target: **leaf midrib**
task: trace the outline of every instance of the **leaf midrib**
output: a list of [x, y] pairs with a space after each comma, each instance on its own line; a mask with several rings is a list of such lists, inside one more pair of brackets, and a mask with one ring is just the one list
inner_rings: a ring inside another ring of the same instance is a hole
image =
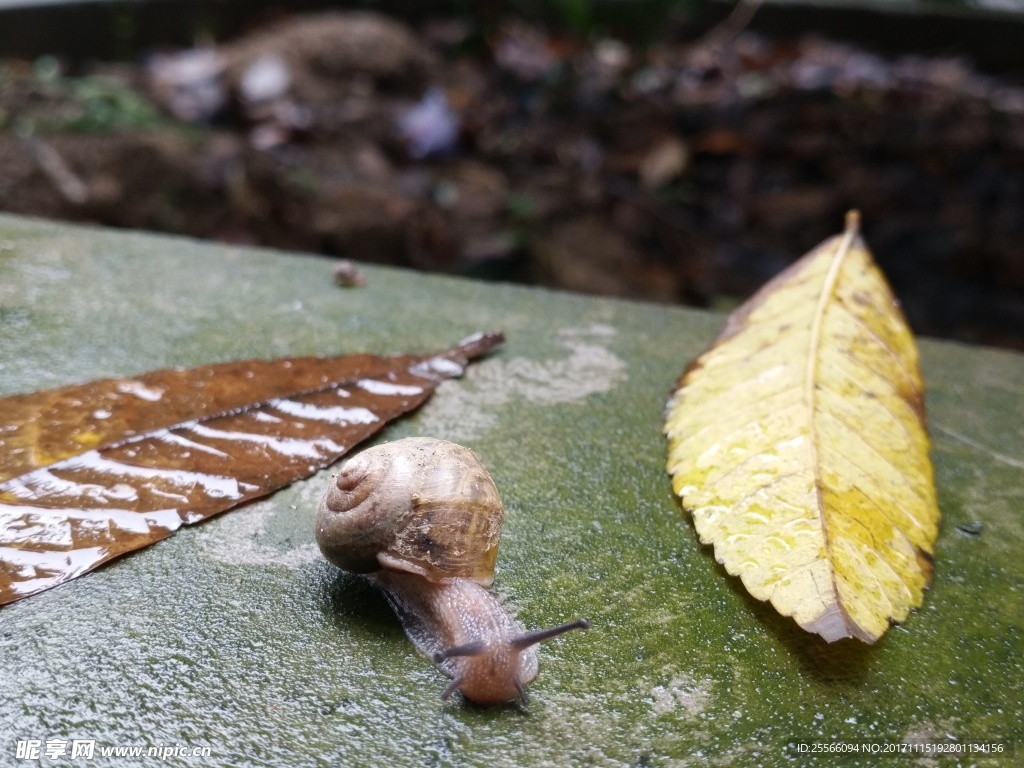
[[[816, 420], [817, 408], [816, 385], [822, 330], [825, 312], [833, 295], [842, 265], [850, 251], [858, 231], [859, 217], [851, 212], [847, 218], [845, 231], [837, 247], [819, 294], [812, 321], [804, 383], [804, 397], [809, 413], [809, 451], [820, 524], [827, 561], [831, 564], [829, 536], [822, 493], [822, 483]], [[835, 577], [830, 564], [830, 581], [834, 604], [840, 607], [840, 615], [849, 632], [851, 619], [842, 607]]]

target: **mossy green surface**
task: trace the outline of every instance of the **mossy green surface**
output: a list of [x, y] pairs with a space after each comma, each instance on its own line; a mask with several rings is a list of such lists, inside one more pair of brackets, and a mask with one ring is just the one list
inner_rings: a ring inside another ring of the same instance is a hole
[[[0, 396], [162, 367], [294, 354], [424, 352], [444, 348], [477, 330], [504, 330], [509, 341], [459, 380], [445, 383], [418, 413], [385, 429], [379, 440], [424, 433], [464, 443], [480, 454], [502, 492], [508, 510], [495, 585], [530, 629], [586, 616], [594, 628], [544, 644], [528, 711], [516, 706], [484, 710], [438, 699], [447, 681], [409, 643], [382, 598], [357, 578], [342, 574], [319, 557], [312, 533], [315, 504], [330, 478], [329, 470], [49, 592], [0, 609], [0, 765], [15, 765], [18, 739], [96, 739], [94, 765], [539, 766], [833, 765], [837, 758], [799, 755], [786, 745], [795, 741], [1022, 737], [1024, 631], [1024, 356], [925, 340], [921, 345], [942, 522], [935, 580], [923, 607], [872, 647], [850, 640], [829, 646], [748, 596], [698, 541], [664, 471], [663, 405], [679, 373], [716, 335], [722, 315], [365, 267], [368, 286], [347, 291], [333, 285], [328, 259], [67, 226], [0, 216]], [[98, 749], [115, 745], [211, 747], [210, 758], [102, 758]], [[975, 758], [943, 760], [942, 765], [1012, 765]], [[879, 758], [842, 759], [842, 766], [877, 765]]]

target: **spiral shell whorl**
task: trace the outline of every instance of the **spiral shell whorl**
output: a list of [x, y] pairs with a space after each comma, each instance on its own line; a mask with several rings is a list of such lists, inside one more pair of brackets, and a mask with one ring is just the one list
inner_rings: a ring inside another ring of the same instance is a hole
[[316, 538], [326, 558], [347, 570], [364, 574], [385, 568], [421, 574], [430, 581], [442, 582], [465, 577], [485, 586], [491, 585], [503, 518], [501, 499], [490, 475], [471, 451], [454, 443], [430, 438], [410, 438], [367, 449], [345, 463], [321, 503], [317, 516]]

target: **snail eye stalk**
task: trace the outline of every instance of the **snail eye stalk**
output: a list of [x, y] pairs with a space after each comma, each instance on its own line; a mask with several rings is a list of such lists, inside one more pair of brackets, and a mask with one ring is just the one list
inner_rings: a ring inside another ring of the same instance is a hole
[[461, 679], [454, 679], [447, 687], [441, 695], [441, 700], [447, 701], [454, 692], [459, 689], [461, 683]]
[[480, 655], [483, 651], [486, 645], [481, 641], [477, 641], [436, 652], [431, 656], [434, 663], [438, 663], [452, 657], [466, 657]]
[[516, 650], [521, 650], [549, 639], [576, 629], [589, 629], [590, 625], [589, 620], [582, 618], [578, 620], [547, 629], [533, 631], [525, 633], [514, 638], [511, 642], [511, 646]]

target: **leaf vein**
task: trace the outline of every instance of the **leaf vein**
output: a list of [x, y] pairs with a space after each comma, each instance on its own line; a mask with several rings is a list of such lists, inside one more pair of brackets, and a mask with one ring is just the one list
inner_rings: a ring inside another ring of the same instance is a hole
[[[922, 505], [926, 505], [926, 500], [921, 496], [920, 492], [911, 482], [904, 472], [888, 457], [881, 452], [864, 437], [857, 427], [851, 425], [829, 411], [822, 411], [823, 415], [827, 416], [854, 436], [885, 463], [892, 468], [905, 485], [914, 495]], [[876, 473], [866, 471], [861, 467], [857, 467], [865, 474], [881, 483], [883, 478]]]
[[[873, 402], [890, 415], [892, 420], [899, 424], [910, 442], [914, 443], [914, 438], [905, 422], [889, 405], [884, 399], [874, 396]], [[826, 366], [851, 383], [861, 392], [873, 395], [859, 380], [843, 369], [831, 363], [825, 362]], [[821, 380], [818, 385], [842, 401], [848, 399], [845, 395], [826, 383], [827, 380]], [[897, 394], [902, 402], [908, 402], [896, 389], [892, 390]], [[890, 384], [889, 380], [885, 381]]]
[[889, 344], [887, 340], [876, 332], [866, 319], [855, 312], [840, 298], [837, 306], [872, 337], [877, 341], [880, 346], [886, 350], [895, 362], [906, 380], [913, 386], [915, 381], [914, 372], [910, 370], [903, 356]]

